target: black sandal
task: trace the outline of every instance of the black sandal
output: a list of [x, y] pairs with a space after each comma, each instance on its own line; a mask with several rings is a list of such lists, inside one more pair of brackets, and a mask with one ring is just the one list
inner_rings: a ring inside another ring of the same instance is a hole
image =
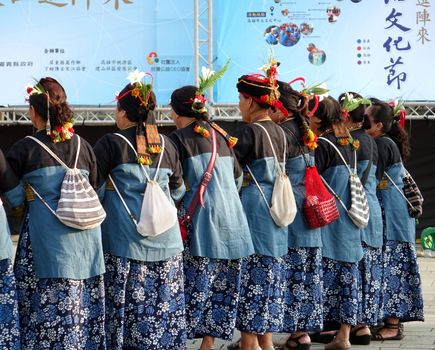
[[372, 336], [371, 334], [357, 335], [358, 331], [368, 327], [361, 325], [356, 327], [350, 332], [349, 340], [352, 345], [369, 345], [371, 340]]
[[[309, 350], [311, 347], [311, 343], [300, 343], [299, 339], [305, 336], [310, 336], [307, 334], [303, 334], [297, 337], [289, 337], [285, 344], [284, 349], [293, 350]], [[290, 343], [292, 342], [296, 344], [296, 346], [291, 346]]]
[[327, 344], [333, 341], [334, 338], [337, 332], [331, 333], [327, 333], [315, 332], [317, 333], [313, 333], [309, 334], [310, 337], [312, 342]]
[[[396, 324], [392, 324], [387, 322], [384, 322], [384, 326], [378, 330], [375, 334], [372, 335], [371, 340], [375, 341], [394, 340], [402, 340], [404, 336], [403, 333], [403, 326], [400, 322]], [[380, 331], [385, 328], [386, 329], [396, 329], [398, 333], [394, 336], [388, 337], [383, 337], [380, 333]]]

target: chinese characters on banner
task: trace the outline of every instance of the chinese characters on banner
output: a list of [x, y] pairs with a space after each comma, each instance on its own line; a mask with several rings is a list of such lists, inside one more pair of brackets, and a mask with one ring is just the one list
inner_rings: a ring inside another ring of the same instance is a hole
[[[40, 4], [46, 4], [58, 7], [64, 7], [70, 4], [74, 6], [78, 0], [70, 0], [70, 3], [64, 0], [65, 1], [58, 1], [42, 0], [38, 0], [39, 5]], [[121, 2], [124, 4], [134, 4], [133, 0], [106, 0], [103, 4], [113, 3], [115, 10], [118, 10]], [[91, 0], [86, 0], [86, 6], [87, 10], [89, 10], [91, 2]], [[21, 0], [10, 0], [11, 3], [14, 4]], [[5, 6], [4, 1], [0, 2], [0, 6]], [[99, 1], [103, 1], [105, 0], [101, 0]]]
[[418, 10], [416, 13], [416, 23], [417, 25], [421, 24], [421, 28], [418, 31], [418, 41], [422, 43], [424, 45], [426, 41], [431, 41], [429, 38], [429, 34], [427, 30], [426, 25], [430, 20], [430, 15], [427, 9], [431, 7], [430, 1], [428, 0], [417, 0], [416, 6], [418, 6]]
[[[405, 0], [398, 0], [395, 5], [391, 6], [390, 5], [391, 11], [385, 19], [387, 26], [383, 29], [387, 29], [395, 37], [388, 36], [387, 40], [384, 42], [383, 46], [387, 53], [391, 53], [392, 56], [389, 61], [390, 65], [385, 66], [384, 69], [388, 72], [387, 81], [388, 86], [390, 86], [394, 83], [397, 90], [401, 90], [401, 84], [407, 81], [407, 73], [403, 69], [404, 60], [402, 56], [408, 51], [411, 50], [411, 45], [407, 39], [407, 32], [411, 29], [403, 24], [402, 14], [399, 3]], [[385, 5], [389, 5], [390, 0], [384, 0]], [[404, 35], [403, 38], [400, 34]], [[398, 9], [395, 9], [397, 5]]]

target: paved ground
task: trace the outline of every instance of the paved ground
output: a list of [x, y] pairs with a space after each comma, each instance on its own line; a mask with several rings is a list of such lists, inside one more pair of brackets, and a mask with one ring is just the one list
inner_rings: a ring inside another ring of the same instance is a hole
[[[373, 342], [368, 346], [352, 346], [352, 350], [358, 350], [387, 349], [385, 350], [401, 349], [426, 350], [430, 349], [435, 350], [435, 258], [424, 258], [422, 257], [418, 259], [421, 272], [423, 284], [423, 289], [425, 316], [425, 322], [413, 322], [405, 325], [405, 337], [400, 341]], [[188, 345], [189, 350], [199, 349], [200, 340], [193, 340]], [[217, 341], [215, 345], [215, 350], [226, 349], [228, 342]], [[318, 350], [323, 349], [324, 344], [313, 344], [311, 350]], [[276, 335], [277, 339], [283, 335]], [[238, 334], [234, 336], [237, 338]]]

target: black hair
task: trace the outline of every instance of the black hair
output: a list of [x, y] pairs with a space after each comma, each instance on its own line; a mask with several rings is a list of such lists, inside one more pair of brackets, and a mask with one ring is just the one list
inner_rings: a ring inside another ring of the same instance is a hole
[[[339, 102], [330, 96], [324, 98], [319, 102], [317, 110], [314, 112], [314, 116], [315, 116], [321, 120], [320, 126], [319, 127], [319, 131], [324, 132], [334, 124], [337, 124], [343, 122], [341, 115], [341, 108]], [[314, 99], [311, 99], [308, 104], [310, 110], [314, 109], [315, 103]]]
[[409, 157], [411, 150], [410, 144], [409, 137], [406, 131], [401, 127], [399, 123], [400, 117], [394, 115], [394, 109], [388, 104], [378, 99], [372, 98], [373, 116], [374, 122], [380, 122], [383, 124], [382, 131], [388, 135], [397, 145], [399, 149], [403, 161], [406, 161]]
[[142, 100], [130, 93], [134, 88], [131, 84], [127, 84], [124, 88], [118, 95], [122, 97], [118, 101], [118, 107], [121, 109], [126, 111], [128, 119], [133, 122], [138, 122], [147, 120], [148, 113], [155, 110], [157, 102], [156, 97], [153, 91], [151, 91], [149, 96], [147, 105], [145, 107], [141, 101]]
[[201, 113], [196, 110], [200, 110], [205, 107], [205, 102], [194, 102], [198, 89], [196, 86], [188, 85], [189, 86], [184, 86], [173, 91], [171, 95], [171, 99], [170, 104], [173, 110], [180, 116], [189, 117], [194, 118], [200, 120], [208, 120], [208, 112]]
[[308, 105], [308, 101], [306, 97], [296, 90], [293, 89], [290, 84], [281, 81], [277, 81], [278, 86], [278, 90], [280, 94], [280, 100], [287, 111], [292, 113], [299, 127], [304, 134], [308, 126], [306, 118], [306, 114]]
[[51, 127], [62, 126], [73, 118], [73, 113], [67, 101], [67, 96], [65, 91], [61, 84], [56, 79], [49, 77], [39, 79], [37, 84], [46, 92], [42, 94], [33, 94], [29, 96], [29, 103], [43, 120], [47, 121], [49, 114]]

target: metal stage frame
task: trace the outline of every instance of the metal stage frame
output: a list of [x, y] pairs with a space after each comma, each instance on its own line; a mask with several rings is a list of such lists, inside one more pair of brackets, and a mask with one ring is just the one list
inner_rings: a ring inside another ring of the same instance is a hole
[[[76, 106], [72, 106], [74, 113], [75, 125], [115, 125], [115, 106], [110, 106], [102, 107], [96, 106], [82, 107]], [[20, 106], [12, 107], [0, 108], [0, 126], [27, 125], [31, 125], [31, 121], [28, 112], [28, 107]], [[405, 105], [407, 112], [407, 119], [412, 120], [435, 120], [435, 102], [406, 101]], [[213, 120], [220, 121], [241, 121], [241, 116], [238, 104], [215, 104], [210, 106], [209, 112]], [[162, 106], [156, 109], [157, 119], [157, 123], [161, 125], [169, 125], [173, 124], [171, 116], [171, 108], [168, 106]]]
[[[215, 59], [213, 53], [213, 0], [194, 0], [194, 71], [196, 79], [195, 83], [198, 85], [199, 69], [200, 66], [207, 66], [212, 70]], [[115, 106], [73, 106], [75, 125], [113, 125], [115, 122]], [[217, 121], [241, 121], [241, 116], [240, 111], [237, 104], [214, 104], [212, 99], [213, 93], [212, 88], [207, 92], [211, 103], [209, 111], [213, 119]], [[28, 113], [28, 107], [24, 106], [10, 107], [0, 108], [0, 126], [12, 125], [30, 125], [31, 123]], [[435, 120], [435, 101], [408, 101], [405, 103], [408, 113], [408, 119], [413, 120]], [[171, 110], [169, 106], [162, 106], [157, 109], [157, 123], [163, 125], [168, 125], [173, 124], [171, 116]]]

